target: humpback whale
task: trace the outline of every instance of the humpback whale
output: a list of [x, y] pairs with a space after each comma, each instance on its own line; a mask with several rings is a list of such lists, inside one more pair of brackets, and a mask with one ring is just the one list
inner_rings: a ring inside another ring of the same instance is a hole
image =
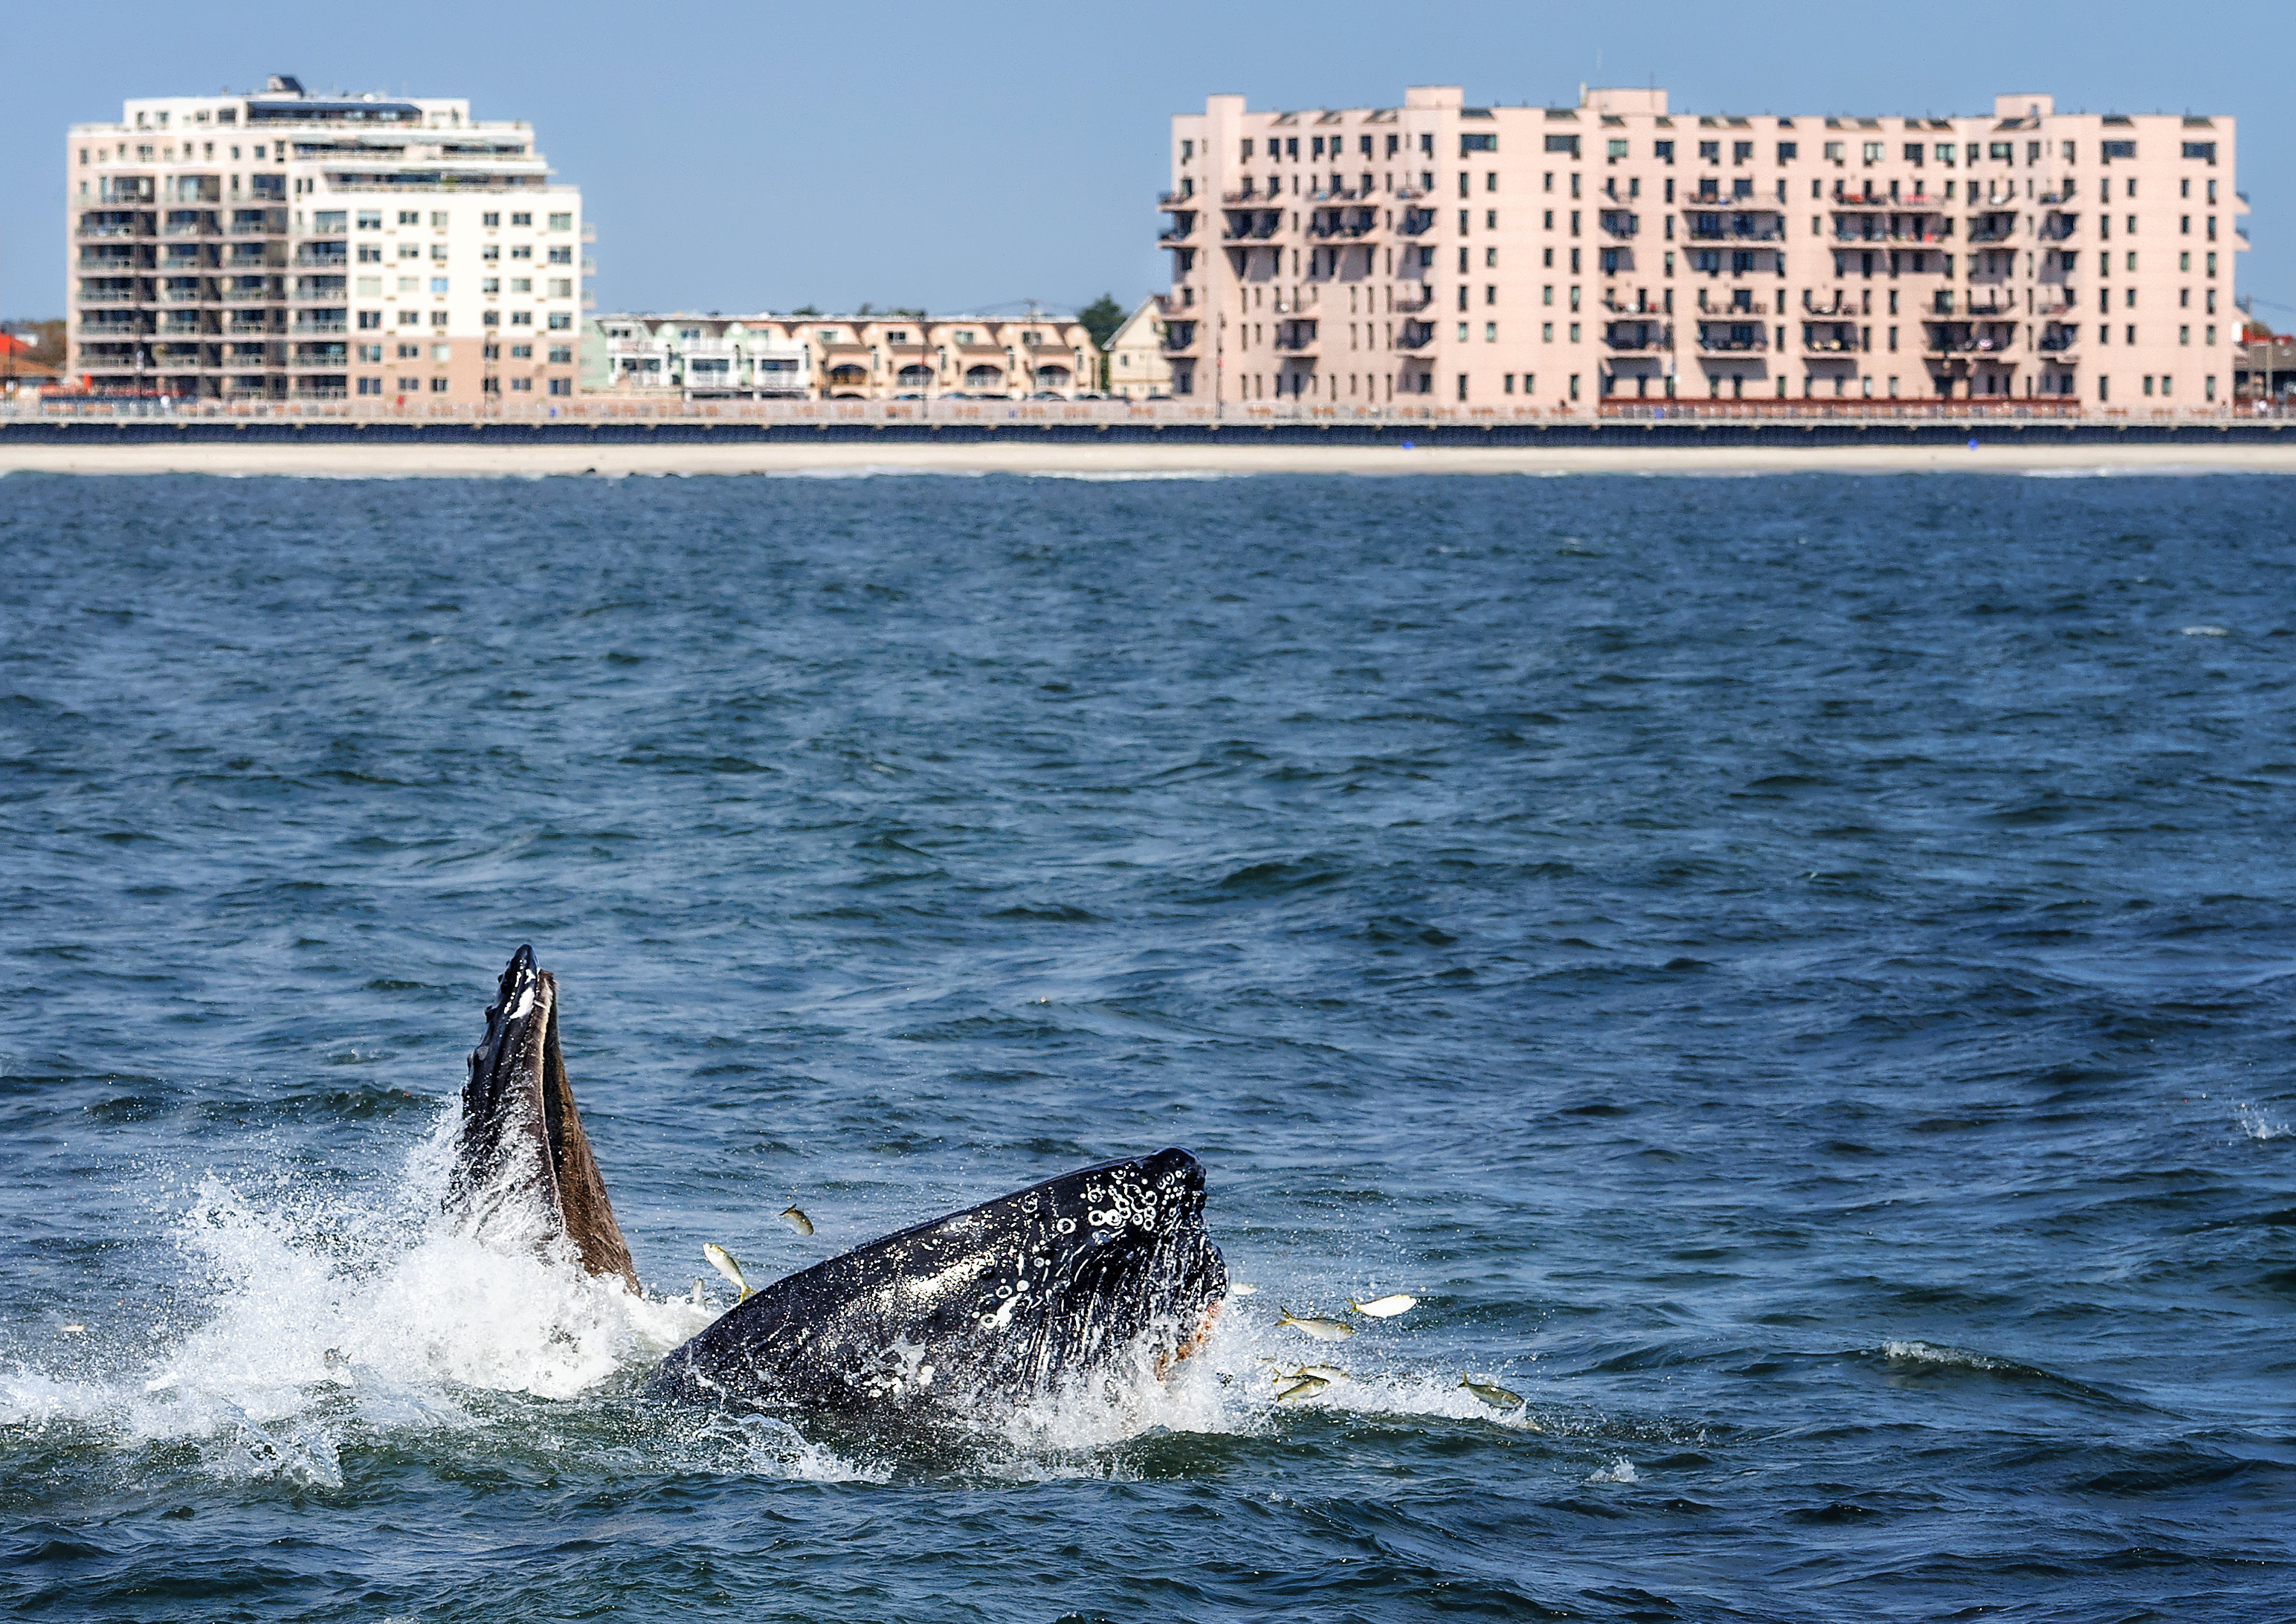
[[[1168, 1148], [1151, 1155], [1098, 1163], [897, 1232], [791, 1275], [751, 1294], [663, 1360], [648, 1391], [669, 1401], [756, 1403], [879, 1417], [960, 1412], [1052, 1392], [1083, 1376], [1145, 1371], [1160, 1375], [1202, 1345], [1228, 1292], [1225, 1263], [1204, 1227], [1205, 1170], [1187, 1151]], [[636, 1274], [576, 1109], [560, 1046], [556, 981], [522, 946], [504, 970], [463, 1093], [449, 1198], [482, 1233], [511, 1211], [543, 1215], [543, 1244], [570, 1243], [586, 1269], [638, 1291]]]

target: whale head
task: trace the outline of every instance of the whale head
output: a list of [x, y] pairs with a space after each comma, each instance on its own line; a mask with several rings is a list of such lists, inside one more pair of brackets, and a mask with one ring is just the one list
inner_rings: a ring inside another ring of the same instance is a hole
[[1205, 1178], [1201, 1164], [1185, 1150], [1168, 1149], [1149, 1156], [1096, 1164], [898, 1232], [789, 1276], [752, 1295], [667, 1358], [654, 1379], [657, 1394], [692, 1400], [731, 1398], [879, 1416], [908, 1412], [961, 1410], [1047, 1393], [1080, 1375], [1143, 1367], [1160, 1374], [1201, 1345], [1227, 1288], [1224, 1260], [1204, 1228]]

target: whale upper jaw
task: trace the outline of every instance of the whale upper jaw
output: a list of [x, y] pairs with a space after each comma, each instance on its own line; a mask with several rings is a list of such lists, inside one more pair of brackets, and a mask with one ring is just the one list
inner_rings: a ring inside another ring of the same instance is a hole
[[1138, 1367], [1160, 1374], [1201, 1343], [1227, 1288], [1224, 1261], [1203, 1227], [1204, 1169], [1189, 1152], [1171, 1148], [1151, 1156], [1097, 1164], [894, 1234], [779, 1281], [743, 1302], [664, 1360], [652, 1389], [659, 1396], [691, 1400], [735, 1399], [878, 1416], [970, 1410], [1053, 1391], [1079, 1375]]
[[488, 1010], [486, 1037], [470, 1056], [448, 1199], [481, 1234], [494, 1226], [517, 1229], [548, 1245], [562, 1238], [570, 1243], [587, 1273], [619, 1278], [633, 1293], [639, 1289], [636, 1272], [573, 1099], [561, 1050], [555, 980], [539, 968], [530, 947], [521, 946], [500, 977], [497, 999]]

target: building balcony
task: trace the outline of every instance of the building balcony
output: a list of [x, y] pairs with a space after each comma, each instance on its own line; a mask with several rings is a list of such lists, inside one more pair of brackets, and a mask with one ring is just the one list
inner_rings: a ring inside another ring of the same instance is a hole
[[1770, 308], [1767, 302], [1750, 299], [1744, 302], [1724, 305], [1710, 304], [1702, 297], [1695, 314], [1702, 320], [1740, 321], [1770, 314]]
[[1416, 299], [1399, 299], [1392, 308], [1392, 314], [1404, 315], [1427, 310], [1431, 308], [1436, 300], [1433, 287], [1423, 287]]
[[1604, 341], [1611, 349], [1622, 352], [1646, 352], [1671, 348], [1672, 340], [1671, 327], [1666, 324], [1652, 321], [1615, 321], [1605, 324]]
[[1291, 355], [1310, 355], [1316, 348], [1317, 340], [1317, 323], [1313, 320], [1293, 320], [1277, 324], [1276, 349], [1281, 353]]
[[1160, 209], [1171, 209], [1190, 208], [1196, 202], [1193, 193], [1180, 191], [1168, 191], [1159, 194], [1156, 205]]
[[1864, 230], [1849, 224], [1838, 225], [1830, 240], [1838, 247], [1864, 245], [1913, 246], [1933, 246], [1949, 240], [1943, 232], [1882, 226], [1879, 216], [1864, 222]]
[[1413, 352], [1426, 349], [1433, 345], [1435, 339], [1435, 326], [1432, 323], [1414, 320], [1403, 322], [1398, 329], [1397, 338], [1398, 351]]
[[2051, 354], [2062, 354], [2069, 350], [2078, 342], [2079, 328], [2072, 326], [2053, 326], [2044, 332], [2036, 347], [2039, 351]]
[[1434, 209], [1406, 208], [1398, 228], [1405, 235], [1418, 235], [1433, 228], [1437, 219], [1437, 212]]
[[299, 319], [293, 324], [291, 331], [291, 336], [299, 338], [308, 335], [348, 332], [348, 327], [347, 319]]
[[152, 232], [133, 221], [97, 221], [85, 217], [74, 234], [83, 240], [120, 239], [152, 236]]
[[1846, 322], [1807, 323], [1803, 324], [1803, 349], [1813, 354], [1847, 354], [1861, 351], [1865, 348], [1858, 325]]
[[1193, 235], [1194, 229], [1194, 219], [1193, 214], [1178, 217], [1171, 226], [1160, 233], [1157, 239], [1159, 245], [1168, 247], [1181, 244]]
[[1916, 216], [1940, 216], [1944, 213], [1941, 200], [1918, 195], [1908, 197], [1890, 197], [1885, 195], [1849, 193], [1837, 196], [1826, 201], [1832, 211], [1855, 213], [1898, 213]]
[[1636, 213], [1619, 209], [1604, 209], [1599, 213], [1599, 227], [1609, 234], [1623, 238], [1636, 235], [1639, 228], [1639, 217]]
[[77, 300], [80, 305], [111, 304], [132, 304], [137, 302], [137, 296], [134, 288], [125, 289], [103, 289], [83, 291]]
[[1195, 343], [1197, 324], [1194, 320], [1177, 321], [1167, 321], [1162, 348], [1168, 353], [1181, 352], [1192, 349]]
[[1769, 347], [1769, 335], [1767, 328], [1758, 324], [1738, 323], [1700, 322], [1699, 349], [1710, 353], [1749, 353], [1767, 350]]
[[1685, 234], [1690, 241], [1710, 242], [1781, 242], [1784, 236], [1784, 226], [1775, 221], [1758, 221], [1744, 216], [1734, 217], [1726, 220], [1710, 214], [1693, 214], [1685, 221]]

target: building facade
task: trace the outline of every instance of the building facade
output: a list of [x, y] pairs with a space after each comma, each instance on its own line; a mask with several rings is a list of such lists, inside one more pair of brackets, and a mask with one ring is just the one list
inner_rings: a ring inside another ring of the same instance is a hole
[[293, 78], [275, 78], [264, 93], [127, 101], [119, 123], [73, 125], [66, 144], [70, 283], [67, 374], [95, 392], [231, 400], [359, 398], [432, 405], [542, 402], [574, 393], [586, 242], [578, 189], [554, 182], [526, 123], [472, 120], [466, 100], [309, 96]]
[[1172, 367], [1167, 348], [1166, 301], [1162, 295], [1152, 295], [1142, 302], [1111, 336], [1107, 349], [1108, 393], [1114, 398], [1137, 400], [1168, 397], [1171, 389]]
[[1006, 398], [1043, 393], [1067, 398], [1093, 387], [1098, 351], [1080, 322], [1050, 317], [918, 317], [905, 316], [697, 316], [630, 313], [597, 316], [585, 328], [582, 372], [584, 390], [638, 395], [681, 393], [688, 398]]
[[1163, 246], [1173, 262], [1165, 341], [1177, 397], [1591, 408], [1602, 401], [2044, 400], [2082, 408], [2212, 409], [2229, 404], [2242, 319], [2232, 306], [2235, 256], [2244, 246], [2231, 118], [2057, 113], [2048, 94], [2000, 95], [1988, 117], [1672, 116], [1663, 90], [1591, 90], [1571, 108], [1468, 107], [1458, 87], [1418, 87], [1397, 108], [1252, 112], [1234, 94], [1173, 119]]

